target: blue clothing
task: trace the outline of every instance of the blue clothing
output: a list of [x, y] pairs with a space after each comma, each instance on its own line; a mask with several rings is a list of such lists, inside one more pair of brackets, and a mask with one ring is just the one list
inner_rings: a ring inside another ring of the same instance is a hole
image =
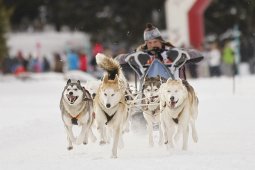
[[68, 68], [70, 70], [78, 70], [79, 68], [79, 59], [77, 54], [72, 52], [70, 52], [67, 54], [67, 58]]

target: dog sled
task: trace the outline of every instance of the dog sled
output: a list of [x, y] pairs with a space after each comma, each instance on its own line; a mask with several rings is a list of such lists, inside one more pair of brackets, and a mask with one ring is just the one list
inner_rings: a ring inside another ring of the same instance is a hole
[[[177, 48], [173, 48], [173, 49], [167, 51], [167, 55], [169, 59], [170, 58], [172, 62], [166, 64], [161, 61], [156, 57], [155, 58], [152, 62], [151, 64], [147, 64], [148, 62], [151, 58], [147, 53], [139, 51], [126, 55], [121, 55], [117, 56], [117, 59], [121, 65], [127, 65], [134, 71], [135, 75], [135, 89], [136, 93], [142, 92], [143, 91], [142, 86], [144, 82], [145, 78], [154, 77], [160, 77], [165, 80], [166, 80], [171, 77], [172, 79], [176, 79], [178, 74], [175, 74], [181, 69], [179, 68], [183, 67], [183, 69], [185, 64], [196, 63], [200, 62], [203, 58], [203, 57], [199, 51], [193, 49], [185, 50], [185, 51]], [[181, 78], [186, 80], [185, 69], [183, 72], [184, 74]]]
[[[116, 58], [122, 66], [127, 67], [127, 65], [132, 69], [135, 74], [135, 80], [134, 85], [135, 87], [127, 93], [127, 97], [130, 105], [133, 110], [133, 120], [138, 124], [137, 126], [141, 127], [141, 124], [145, 124], [143, 113], [144, 113], [144, 108], [149, 107], [155, 107], [159, 106], [159, 100], [159, 96], [151, 96], [145, 95], [146, 80], [150, 79], [150, 84], [155, 83], [157, 80], [157, 85], [159, 85], [159, 80], [161, 85], [163, 83], [169, 78], [176, 79], [180, 77], [182, 79], [186, 79], [185, 70], [182, 70], [185, 75], [180, 75], [179, 71], [183, 68], [185, 64], [194, 63], [201, 61], [203, 57], [199, 51], [193, 50], [185, 50], [174, 48], [166, 52], [167, 55], [171, 60], [173, 62], [165, 64], [155, 56], [154, 60], [149, 65], [148, 62], [151, 58], [147, 53], [139, 51], [126, 55], [121, 55]], [[155, 102], [144, 102], [154, 98], [158, 98]]]

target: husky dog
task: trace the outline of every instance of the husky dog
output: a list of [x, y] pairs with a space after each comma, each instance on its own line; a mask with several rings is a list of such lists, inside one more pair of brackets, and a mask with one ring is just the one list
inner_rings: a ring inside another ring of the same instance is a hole
[[149, 135], [149, 145], [152, 146], [154, 145], [153, 136], [153, 125], [155, 124], [159, 125], [159, 144], [162, 144], [163, 140], [163, 136], [161, 127], [160, 122], [160, 106], [159, 93], [160, 85], [162, 84], [162, 80], [160, 76], [156, 77], [145, 77], [143, 85], [143, 92], [144, 100], [142, 101], [143, 107], [142, 105], [143, 115], [147, 123], [147, 128]]
[[196, 95], [192, 86], [185, 80], [172, 80], [171, 78], [167, 80], [167, 82], [162, 84], [160, 88], [160, 102], [161, 118], [161, 122], [163, 125], [165, 139], [165, 143], [169, 149], [175, 145], [173, 139], [175, 132], [177, 126], [177, 133], [174, 139], [178, 139], [178, 137], [181, 133], [183, 136], [183, 140], [182, 149], [187, 151], [188, 144], [189, 124], [191, 125], [192, 135], [194, 142], [198, 142], [198, 138], [195, 126], [195, 120], [197, 119], [198, 111], [198, 99]]
[[[92, 100], [88, 91], [83, 87], [81, 85], [79, 79], [77, 82], [73, 82], [69, 79], [62, 93], [62, 96], [60, 102], [60, 107], [62, 114], [62, 120], [63, 120], [67, 135], [68, 144], [68, 148], [66, 149], [70, 150], [73, 149], [73, 143], [80, 145], [83, 142], [85, 145], [87, 142], [87, 135], [90, 135], [94, 138], [91, 140], [96, 140], [95, 137], [92, 132], [91, 127], [93, 120], [93, 115], [92, 117], [93, 109], [93, 105]], [[75, 137], [72, 129], [73, 125], [77, 125], [82, 127], [79, 135], [77, 138]]]
[[110, 137], [108, 132], [112, 132], [113, 134], [112, 158], [117, 158], [117, 148], [119, 144], [119, 139], [122, 143], [122, 133], [124, 129], [128, 119], [127, 105], [125, 99], [125, 93], [127, 86], [126, 80], [123, 74], [120, 66], [118, 62], [109, 57], [105, 56], [104, 54], [98, 53], [96, 56], [96, 61], [98, 65], [106, 71], [106, 72], [96, 94], [94, 101], [94, 110], [96, 114], [96, 120], [100, 135], [101, 139], [99, 144], [105, 144]]

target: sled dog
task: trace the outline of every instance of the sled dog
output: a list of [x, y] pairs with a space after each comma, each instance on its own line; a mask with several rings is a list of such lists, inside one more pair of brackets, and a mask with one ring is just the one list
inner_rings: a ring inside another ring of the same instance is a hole
[[96, 61], [99, 66], [105, 70], [105, 75], [104, 73], [103, 79], [99, 87], [96, 95], [94, 101], [94, 110], [96, 114], [96, 120], [100, 135], [101, 139], [100, 140], [100, 144], [104, 144], [109, 141], [110, 135], [111, 131], [113, 135], [112, 158], [117, 158], [117, 148], [120, 143], [118, 142], [122, 142], [122, 132], [126, 125], [128, 118], [127, 105], [125, 99], [125, 91], [127, 87], [126, 80], [123, 74], [119, 63], [115, 60], [103, 54], [99, 53], [96, 56]]
[[163, 140], [163, 136], [161, 127], [160, 118], [160, 106], [159, 93], [160, 85], [162, 84], [162, 80], [161, 77], [157, 76], [159, 77], [146, 77], [144, 78], [143, 89], [143, 96], [144, 100], [142, 101], [143, 107], [142, 105], [143, 115], [147, 123], [147, 128], [149, 136], [149, 145], [152, 146], [154, 145], [153, 134], [153, 125], [158, 125], [159, 127], [159, 144], [162, 144]]
[[[198, 112], [198, 99], [196, 95], [192, 86], [185, 80], [172, 80], [171, 78], [167, 80], [167, 82], [162, 84], [160, 88], [160, 101], [161, 121], [164, 132], [165, 142], [168, 148], [174, 147], [174, 142], [173, 137], [175, 136], [175, 139], [178, 139], [178, 137], [181, 133], [183, 136], [182, 150], [187, 150], [188, 144], [189, 125], [191, 125], [192, 133], [192, 137], [195, 143], [198, 141], [198, 138], [195, 126], [195, 122], [197, 118]], [[177, 126], [177, 131], [176, 136], [175, 133], [176, 128]]]
[[[60, 102], [60, 109], [62, 114], [62, 118], [65, 128], [67, 135], [68, 146], [67, 149], [69, 150], [73, 149], [73, 144], [77, 144], [78, 145], [82, 143], [87, 144], [87, 139], [88, 135], [91, 135], [93, 141], [96, 140], [94, 135], [92, 132], [91, 127], [93, 120], [92, 114], [93, 112], [93, 105], [91, 97], [89, 93], [85, 88], [81, 86], [81, 84], [79, 80], [77, 82], [73, 82], [72, 83], [70, 79], [67, 82], [66, 87], [65, 85]], [[76, 137], [75, 137], [72, 129], [73, 125], [76, 125], [81, 126], [81, 130], [80, 134]]]

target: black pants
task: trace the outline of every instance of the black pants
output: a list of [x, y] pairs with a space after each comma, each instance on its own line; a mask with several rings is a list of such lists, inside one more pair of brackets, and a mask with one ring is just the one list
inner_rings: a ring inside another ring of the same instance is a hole
[[221, 73], [220, 66], [210, 66], [209, 69], [210, 75], [211, 77], [215, 76], [219, 77], [217, 76], [221, 76]]

